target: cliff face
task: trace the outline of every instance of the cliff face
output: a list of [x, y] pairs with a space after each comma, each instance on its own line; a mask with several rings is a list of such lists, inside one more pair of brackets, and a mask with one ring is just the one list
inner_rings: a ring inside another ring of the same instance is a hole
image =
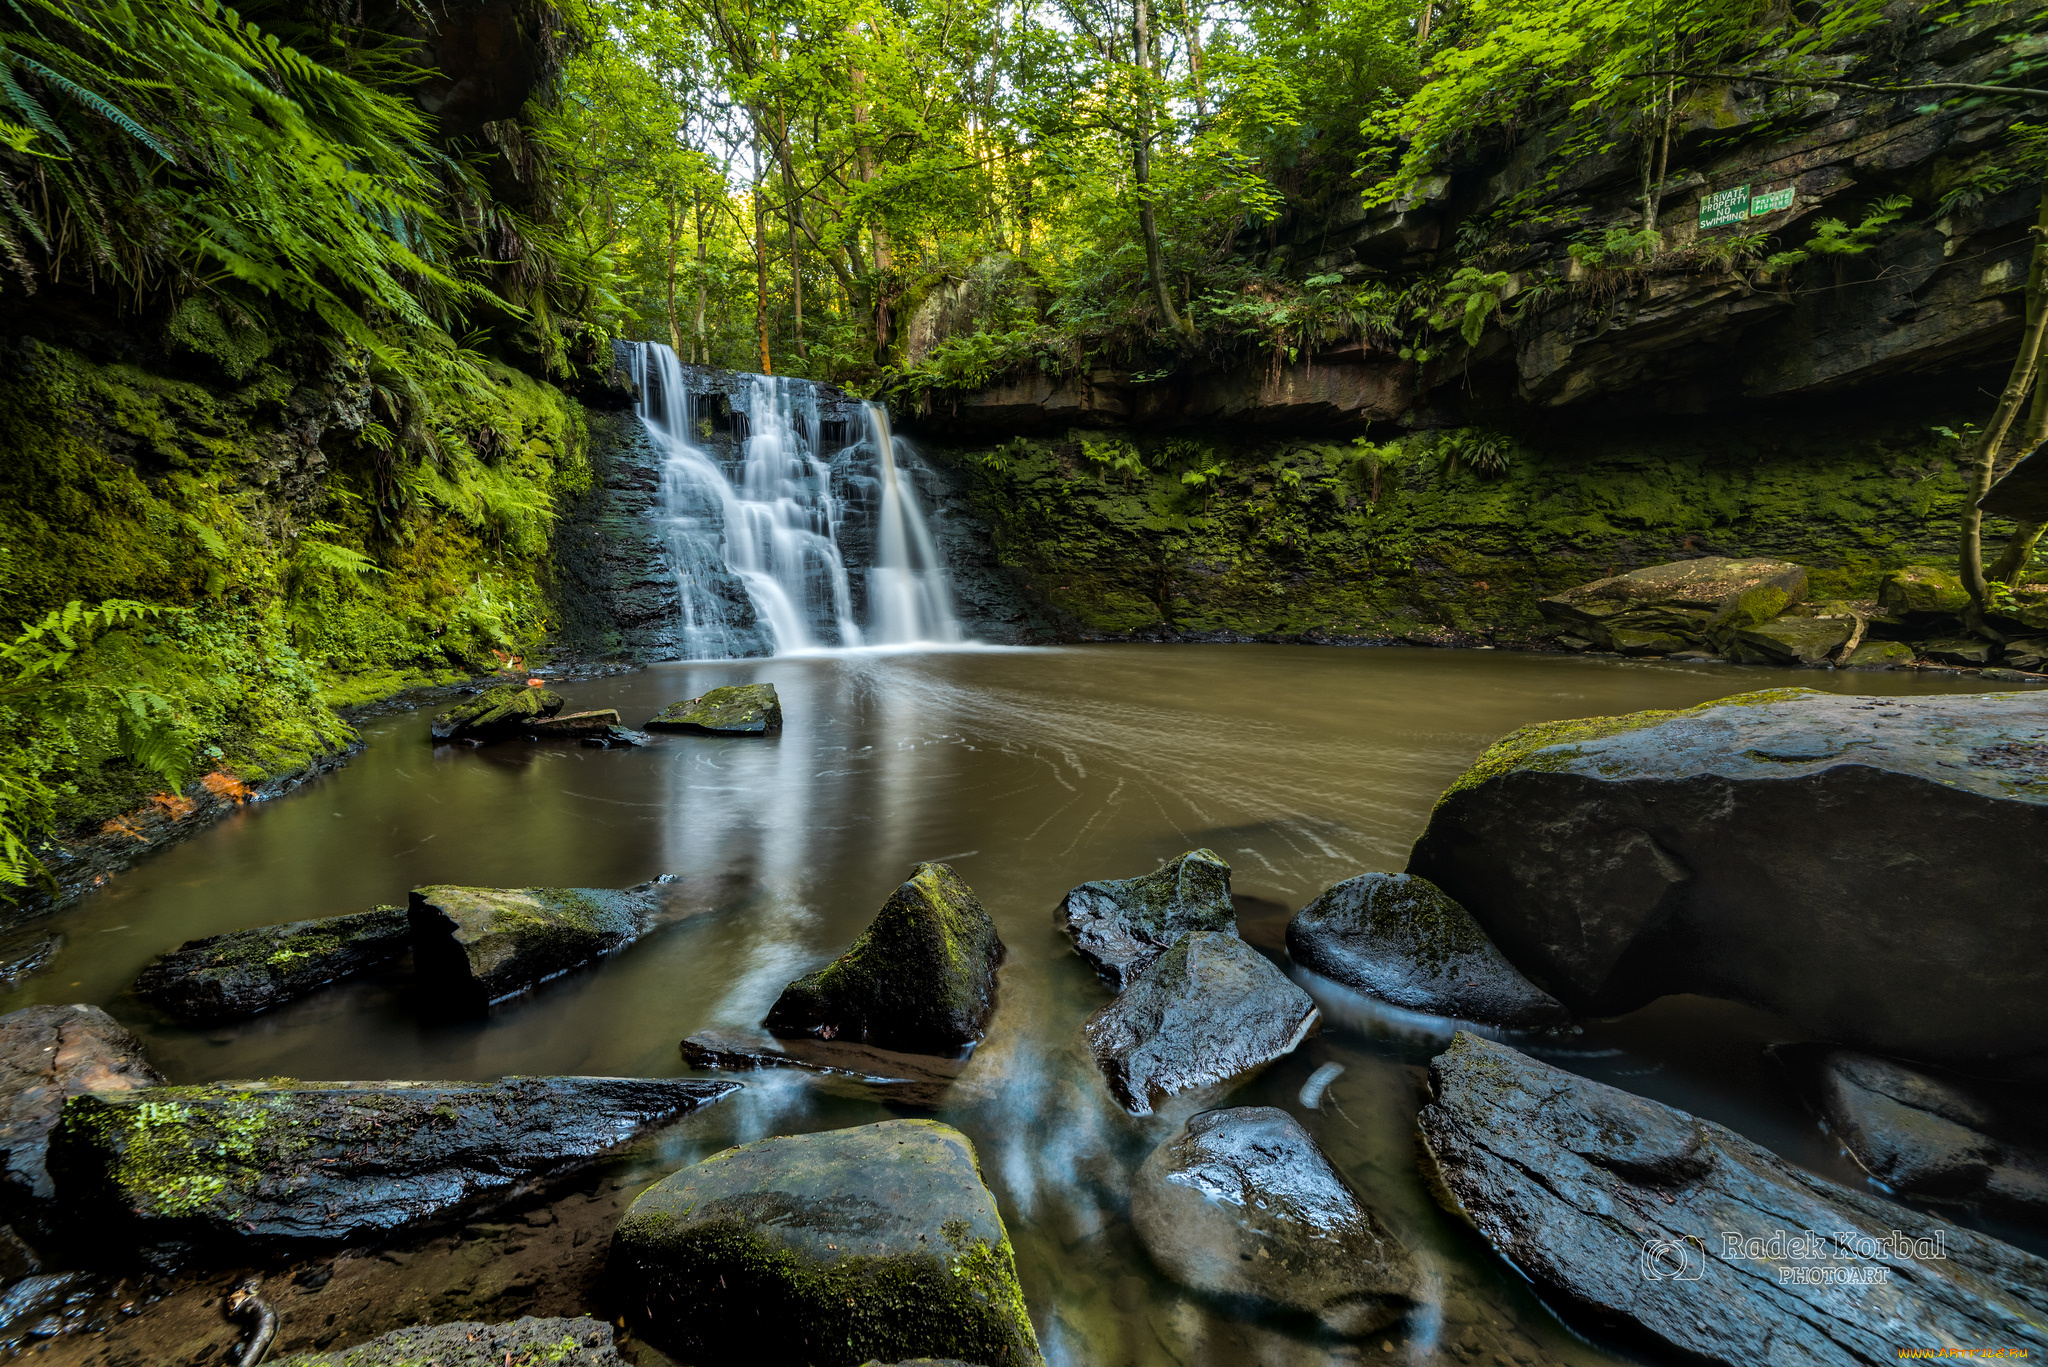
[[[1367, 210], [1362, 193], [1289, 214], [1269, 242], [1247, 237], [1240, 246], [1295, 276], [1412, 289], [1462, 263], [1507, 273], [1494, 323], [1472, 348], [1455, 337], [1355, 340], [1299, 357], [1193, 361], [1171, 378], [1143, 383], [1111, 369], [1068, 378], [1029, 375], [973, 394], [932, 394], [921, 430], [959, 440], [1080, 427], [1366, 428], [1373, 424], [1439, 426], [1474, 420], [1539, 423], [1589, 412], [1697, 413], [1902, 384], [1953, 388], [1978, 372], [2010, 361], [2039, 183], [2000, 172], [2011, 160], [2012, 103], [1921, 112], [1932, 98], [1736, 83], [1713, 84], [1681, 111], [1658, 221], [1663, 244], [1647, 257], [1619, 256], [1599, 246], [1607, 230], [1640, 227], [1640, 167], [1633, 145], [1599, 157], [1562, 157], [1560, 128], [1542, 122], [1446, 171], [1406, 201]], [[2017, 60], [2048, 51], [2038, 4], [2005, 4], [1925, 35], [1888, 25], [1831, 55], [1839, 79], [1855, 82], [1983, 82]], [[1910, 199], [1853, 254], [1814, 251], [1806, 262], [1763, 272], [1769, 254], [1811, 247], [1826, 219], [1856, 230], [1885, 200]], [[1743, 187], [1789, 201], [1755, 218], [1702, 230], [1702, 200]], [[1402, 346], [1439, 352], [1422, 362], [1400, 356]]]
[[1109, 435], [1083, 430], [983, 447], [934, 449], [932, 459], [966, 490], [965, 508], [988, 525], [995, 564], [1022, 580], [1052, 629], [1021, 613], [1014, 626], [1024, 638], [1251, 640], [1529, 645], [1549, 639], [1534, 601], [1571, 584], [1691, 555], [1774, 556], [1810, 566], [1813, 598], [1872, 598], [1885, 571], [1913, 562], [1950, 563], [1965, 486], [1955, 445], [1902, 414], [1879, 408], [1856, 417], [1765, 418], [1647, 431], [1627, 426], [1532, 441], [1461, 431], [1362, 448], [1344, 439]]

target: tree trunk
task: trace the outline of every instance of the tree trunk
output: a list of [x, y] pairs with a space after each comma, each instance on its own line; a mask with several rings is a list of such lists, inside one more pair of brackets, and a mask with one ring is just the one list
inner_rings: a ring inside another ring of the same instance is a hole
[[1419, 10], [1417, 40], [1419, 49], [1425, 45], [1429, 36], [1431, 25], [1432, 9], [1434, 0], [1423, 0]]
[[705, 329], [705, 315], [707, 299], [705, 223], [704, 202], [701, 190], [695, 195], [695, 228], [697, 277], [691, 355], [693, 363], [710, 363], [711, 356]]
[[666, 199], [667, 261], [665, 274], [667, 319], [672, 349], [680, 355], [683, 351], [676, 305], [675, 271], [681, 226], [676, 198], [672, 192]]
[[768, 253], [767, 245], [764, 196], [765, 180], [760, 136], [757, 130], [754, 142], [753, 192], [754, 242], [757, 290], [755, 315], [761, 373], [773, 375], [767, 317]]
[[1150, 186], [1151, 158], [1154, 122], [1151, 85], [1154, 78], [1149, 0], [1134, 0], [1134, 65], [1138, 68], [1139, 88], [1136, 129], [1132, 141], [1133, 179], [1139, 203], [1139, 220], [1155, 303], [1164, 327], [1191, 338], [1192, 329], [1175, 308], [1168, 288]]
[[[2024, 523], [2017, 526], [2002, 553], [1987, 577], [1992, 582], [2013, 586], [2020, 583], [2031, 562], [2035, 550], [2044, 533], [2048, 531], [2048, 523]], [[2022, 456], [2033, 452], [2048, 440], [2048, 380], [2039, 371], [2048, 357], [2037, 358], [2037, 371], [2031, 408], [2019, 445]], [[2035, 312], [2048, 307], [2048, 290], [2034, 292], [2029, 301], [2030, 319]]]
[[1992, 418], [1981, 436], [1975, 457], [1971, 487], [1963, 515], [1960, 554], [1961, 577], [1972, 601], [1964, 616], [1971, 629], [1994, 640], [1999, 637], [1982, 618], [1988, 590], [1982, 551], [1982, 513], [1977, 504], [1992, 485], [1997, 460], [2013, 423], [2032, 388], [2039, 365], [2044, 324], [2048, 324], [2048, 308], [2041, 307], [2041, 295], [2048, 272], [2048, 185], [2044, 185], [2037, 223], [2033, 229], [2034, 243], [2026, 294], [2028, 323], [2009, 377]]

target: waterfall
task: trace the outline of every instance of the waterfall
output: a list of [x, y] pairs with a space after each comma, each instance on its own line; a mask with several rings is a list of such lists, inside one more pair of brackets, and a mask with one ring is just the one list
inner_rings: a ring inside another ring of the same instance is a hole
[[[639, 414], [662, 456], [658, 505], [662, 539], [678, 582], [683, 653], [693, 659], [733, 658], [875, 644], [953, 643], [961, 640], [947, 577], [911, 483], [900, 469], [885, 409], [867, 404], [861, 450], [873, 452], [874, 475], [848, 470], [842, 483], [874, 488], [875, 556], [865, 575], [870, 625], [858, 624], [843, 539], [849, 527], [849, 501], [835, 492], [833, 465], [859, 453], [845, 444], [852, 422], [827, 423], [824, 408], [851, 409], [847, 397], [810, 381], [762, 375], [742, 376], [685, 368], [670, 346], [644, 342], [630, 348], [631, 373], [640, 391]], [[708, 387], [724, 394], [717, 411], [700, 411], [715, 394], [693, 392]], [[828, 430], [841, 432], [843, 451], [826, 452]], [[718, 421], [727, 424], [721, 441], [713, 433]]]
[[913, 490], [897, 468], [897, 446], [886, 408], [871, 401], [864, 404], [870, 441], [876, 449], [880, 473], [880, 504], [875, 566], [869, 570], [869, 599], [872, 639], [879, 644], [959, 642], [962, 635], [954, 612], [949, 580]]

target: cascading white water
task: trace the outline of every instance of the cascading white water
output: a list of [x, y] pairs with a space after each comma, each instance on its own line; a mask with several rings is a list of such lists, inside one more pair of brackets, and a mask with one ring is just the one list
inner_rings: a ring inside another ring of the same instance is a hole
[[845, 502], [834, 494], [831, 468], [821, 450], [820, 387], [809, 381], [754, 375], [732, 405], [746, 424], [738, 463], [717, 462], [703, 447], [695, 396], [674, 350], [656, 342], [633, 346], [630, 367], [641, 394], [639, 414], [664, 454], [660, 501], [663, 536], [677, 576], [681, 599], [681, 645], [688, 658], [713, 659], [876, 644], [954, 643], [961, 639], [947, 577], [909, 482], [896, 467], [896, 446], [884, 409], [868, 404], [867, 439], [877, 465], [876, 564], [866, 572], [871, 624], [865, 631], [854, 619], [853, 596], [840, 540], [846, 519]]
[[881, 483], [875, 566], [869, 571], [870, 638], [878, 644], [957, 643], [962, 635], [954, 609], [949, 579], [912, 488], [897, 467], [897, 445], [886, 408], [872, 401], [864, 404], [870, 440], [876, 449]]

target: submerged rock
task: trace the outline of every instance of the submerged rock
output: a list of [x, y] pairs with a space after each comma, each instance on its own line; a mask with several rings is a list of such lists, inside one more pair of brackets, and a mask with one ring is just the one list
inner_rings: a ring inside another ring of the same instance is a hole
[[244, 1018], [288, 1002], [333, 982], [402, 956], [411, 946], [411, 928], [405, 907], [380, 907], [366, 912], [259, 927], [189, 941], [150, 964], [134, 982], [135, 994], [180, 1020], [199, 1023]]
[[1462, 1031], [1430, 1067], [1433, 1099], [1417, 1120], [1427, 1163], [1441, 1198], [1567, 1314], [1598, 1328], [1627, 1330], [1666, 1356], [1705, 1363], [1799, 1367], [1892, 1361], [1904, 1350], [1994, 1344], [2038, 1353], [2048, 1349], [2048, 1263], [1993, 1239], [1816, 1178], [1723, 1127], [1531, 1059]]
[[1198, 848], [1178, 856], [1153, 873], [1127, 879], [1091, 881], [1069, 891], [1057, 912], [1063, 929], [1071, 938], [1077, 952], [1120, 992], [1142, 969], [1184, 934], [1194, 930], [1236, 932], [1236, 918], [1230, 890], [1230, 865], [1211, 850]]
[[740, 1089], [734, 1081], [545, 1076], [495, 1082], [301, 1082], [285, 1079], [91, 1093], [68, 1100], [51, 1151], [50, 1168], [67, 1207], [119, 1229], [123, 1240], [161, 1247], [228, 1243], [347, 1242], [449, 1215], [595, 1155]]
[[782, 731], [783, 719], [778, 696], [773, 684], [754, 684], [715, 688], [698, 697], [673, 704], [644, 724], [646, 730], [668, 730], [713, 734], [773, 734]]
[[509, 998], [629, 944], [650, 930], [664, 907], [661, 885], [672, 880], [666, 877], [624, 889], [501, 889], [434, 885], [412, 890], [409, 917], [415, 952], [415, 973], [424, 993], [438, 1008], [470, 1012]]
[[[1775, 689], [1678, 711], [1540, 724], [1506, 736], [1439, 800], [1407, 866], [1462, 903], [1508, 959], [1577, 1011], [1616, 1015], [1668, 993], [1697, 993], [1753, 1003], [1782, 1013], [1815, 1036], [1910, 1057], [1964, 1059], [2048, 1051], [2048, 899], [2048, 696], [2027, 692], [1880, 699]], [[1925, 996], [1930, 963], [1970, 987], [1929, 1010]]]
[[1315, 1316], [1339, 1334], [1354, 1335], [1375, 1331], [1402, 1319], [1414, 1303], [1418, 1272], [1411, 1253], [1329, 1162], [1311, 1136], [1289, 1114], [1269, 1106], [1205, 1111], [1188, 1120], [1182, 1133], [1156, 1148], [1138, 1173], [1132, 1192], [1131, 1223], [1156, 1264], [1176, 1282], [1212, 1296], [1257, 1299], [1273, 1307]]
[[520, 1367], [616, 1367], [626, 1361], [615, 1352], [612, 1326], [593, 1318], [522, 1318], [508, 1323], [456, 1322], [400, 1329], [348, 1348], [267, 1359], [275, 1367], [426, 1367], [502, 1367], [509, 1361]]
[[2039, 1154], [1990, 1136], [1998, 1117], [1988, 1099], [1962, 1084], [1941, 1079], [1899, 1063], [1851, 1051], [1836, 1050], [1820, 1066], [1820, 1104], [1831, 1131], [1871, 1175], [1905, 1196], [1973, 1202], [2002, 1214], [2037, 1220], [2048, 1217], [2048, 1166]]
[[1464, 908], [1427, 880], [1404, 874], [1370, 873], [1337, 884], [1298, 912], [1287, 927], [1287, 949], [1296, 963], [1341, 985], [1410, 1010], [1499, 1026], [1530, 1028], [1568, 1024], [1570, 1015], [1560, 1003], [1524, 978], [1487, 938]]
[[1242, 1078], [1292, 1051], [1320, 1021], [1319, 1012], [1310, 997], [1234, 934], [1192, 931], [1152, 962], [1121, 995], [1090, 1017], [1084, 1030], [1097, 1064], [1118, 1101], [1133, 1115], [1151, 1115], [1154, 1103], [1166, 1096]]
[[10, 988], [48, 967], [65, 943], [65, 938], [61, 933], [46, 928], [29, 931], [0, 943], [0, 987]]
[[684, 1038], [679, 1048], [684, 1059], [695, 1067], [723, 1071], [750, 1071], [785, 1067], [843, 1079], [876, 1090], [888, 1104], [922, 1107], [938, 1107], [963, 1069], [964, 1061], [885, 1050], [857, 1042], [800, 1037], [783, 1040], [715, 1030]]
[[608, 1264], [619, 1304], [647, 1340], [692, 1362], [813, 1362], [821, 1367], [933, 1357], [998, 1367], [1026, 1367], [1043, 1362], [1016, 1276], [1012, 1248], [994, 1199], [981, 1179], [973, 1145], [958, 1130], [932, 1122], [906, 1119], [814, 1134], [774, 1137], [730, 1149], [672, 1175], [643, 1193], [620, 1220]]
[[559, 713], [564, 704], [562, 697], [548, 689], [502, 684], [435, 716], [431, 724], [431, 735], [434, 740], [494, 740], [526, 735], [534, 724]]
[[1005, 952], [992, 920], [969, 888], [948, 865], [925, 862], [891, 896], [879, 913], [845, 953], [826, 967], [789, 984], [763, 1022], [774, 1035], [860, 1042], [912, 1053], [952, 1055], [980, 1041], [995, 1007], [996, 974]]
[[1807, 571], [1793, 563], [1764, 559], [1738, 559], [1710, 556], [1658, 565], [1576, 586], [1538, 601], [1539, 611], [1589, 645], [1634, 654], [1664, 654], [1705, 645], [1719, 633], [1771, 619], [1803, 599], [1807, 589]]
[[49, 1139], [66, 1099], [87, 1092], [110, 1093], [159, 1085], [166, 1079], [148, 1062], [141, 1043], [100, 1008], [86, 1005], [37, 1005], [0, 1016], [0, 1202], [7, 1220], [37, 1224], [55, 1193], [45, 1162]]

